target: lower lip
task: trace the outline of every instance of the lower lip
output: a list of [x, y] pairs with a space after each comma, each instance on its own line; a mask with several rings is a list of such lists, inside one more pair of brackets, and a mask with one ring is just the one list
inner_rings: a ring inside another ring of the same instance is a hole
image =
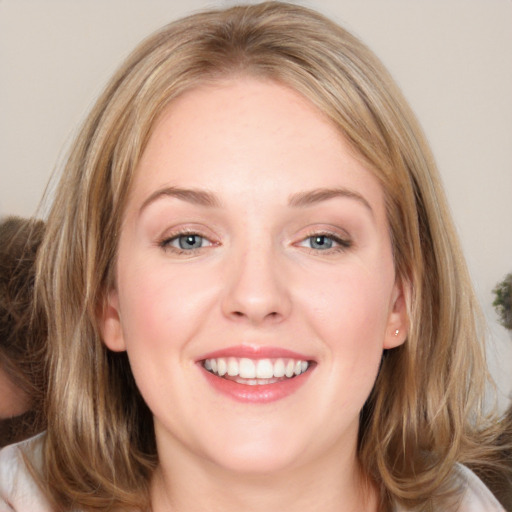
[[271, 384], [259, 385], [251, 385], [241, 384], [234, 381], [219, 377], [206, 370], [200, 365], [201, 370], [209, 384], [217, 391], [237, 401], [247, 403], [270, 403], [288, 397], [297, 391], [307, 380], [311, 372], [311, 368], [306, 372], [295, 377]]

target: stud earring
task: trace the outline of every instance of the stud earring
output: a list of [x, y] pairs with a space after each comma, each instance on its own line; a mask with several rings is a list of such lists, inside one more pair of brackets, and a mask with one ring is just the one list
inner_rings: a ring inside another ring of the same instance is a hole
[[400, 332], [399, 329], [396, 329], [394, 333], [395, 336], [398, 336], [399, 332]]

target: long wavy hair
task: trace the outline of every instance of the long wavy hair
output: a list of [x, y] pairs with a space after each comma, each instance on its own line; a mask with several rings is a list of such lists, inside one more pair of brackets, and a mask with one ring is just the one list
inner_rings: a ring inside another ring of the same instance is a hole
[[449, 489], [456, 461], [469, 463], [487, 453], [470, 425], [478, 425], [477, 412], [487, 376], [480, 328], [480, 315], [431, 152], [416, 120], [396, 85], [374, 54], [354, 36], [321, 15], [305, 8], [274, 1], [195, 14], [170, 24], [141, 43], [117, 72], [92, 110], [73, 145], [48, 218], [47, 235], [40, 255], [37, 286], [39, 303], [49, 318], [49, 383], [48, 428], [44, 448], [44, 481], [56, 509], [78, 506], [86, 510], [149, 508], [148, 486], [157, 458], [151, 413], [139, 395], [125, 355], [109, 352], [101, 341], [97, 318], [113, 280], [118, 238], [133, 175], [158, 116], [179, 95], [199, 85], [230, 76], [251, 76], [284, 84], [299, 92], [328, 117], [379, 181], [384, 192], [397, 276], [411, 287], [407, 302], [410, 324], [406, 344], [386, 352], [372, 393], [361, 414], [358, 455], [363, 469], [380, 489], [384, 509], [397, 502], [429, 511]]

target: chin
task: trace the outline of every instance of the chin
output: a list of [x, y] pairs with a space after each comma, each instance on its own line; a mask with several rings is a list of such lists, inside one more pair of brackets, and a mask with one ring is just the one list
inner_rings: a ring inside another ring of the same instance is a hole
[[225, 449], [222, 454], [215, 455], [216, 464], [221, 467], [226, 471], [235, 473], [241, 475], [254, 477], [271, 475], [287, 471], [297, 466], [300, 460], [299, 452], [295, 455], [287, 452], [278, 447], [255, 443], [245, 446], [238, 446], [234, 449]]
[[[212, 421], [205, 429], [197, 430], [193, 428], [189, 433], [188, 439], [182, 438], [182, 446], [188, 445], [187, 451], [200, 460], [208, 461], [220, 470], [233, 473], [258, 476], [285, 471], [301, 463], [305, 451], [312, 440], [308, 433], [299, 429], [290, 427], [290, 423], [272, 421], [269, 417], [262, 414], [260, 418], [253, 417], [242, 420], [231, 417], [228, 421], [220, 422]], [[205, 421], [200, 423], [205, 426]]]

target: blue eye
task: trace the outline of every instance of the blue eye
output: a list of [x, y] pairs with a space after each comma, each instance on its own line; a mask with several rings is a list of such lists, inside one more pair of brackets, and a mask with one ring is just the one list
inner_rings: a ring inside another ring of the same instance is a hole
[[191, 252], [213, 244], [206, 238], [196, 233], [184, 233], [182, 234], [167, 238], [162, 240], [159, 244], [163, 249], [170, 250], [177, 252]]
[[332, 253], [333, 252], [343, 251], [353, 246], [351, 241], [332, 234], [327, 234], [319, 233], [310, 236], [302, 240], [298, 245], [315, 251]]
[[321, 250], [327, 250], [332, 248], [334, 244], [333, 239], [325, 235], [317, 235], [308, 237], [309, 244], [312, 249]]
[[186, 250], [189, 249], [196, 249], [202, 247], [204, 239], [200, 236], [195, 234], [187, 234], [185, 235], [181, 235], [175, 238], [173, 241], [176, 241], [180, 249]]

